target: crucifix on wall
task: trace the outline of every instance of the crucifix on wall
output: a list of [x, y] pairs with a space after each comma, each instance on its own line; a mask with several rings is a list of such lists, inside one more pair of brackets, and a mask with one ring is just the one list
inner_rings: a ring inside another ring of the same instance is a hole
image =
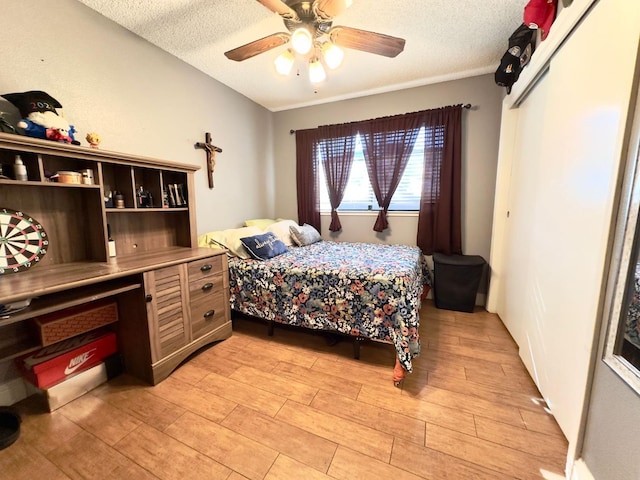
[[205, 137], [205, 142], [199, 142], [194, 145], [194, 148], [198, 148], [206, 150], [207, 162], [207, 167], [209, 187], [210, 189], [214, 189], [214, 181], [213, 176], [216, 163], [215, 156], [216, 153], [221, 153], [222, 149], [216, 146], [211, 143], [211, 136], [209, 132], [206, 132]]

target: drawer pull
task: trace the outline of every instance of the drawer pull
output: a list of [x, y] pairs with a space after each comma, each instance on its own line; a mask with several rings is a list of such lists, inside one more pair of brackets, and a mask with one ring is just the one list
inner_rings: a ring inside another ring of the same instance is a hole
[[205, 264], [199, 269], [203, 272], [204, 272], [208, 271], [212, 269], [212, 265], [210, 264]]
[[203, 314], [205, 319], [209, 319], [215, 315], [215, 310], [210, 310]]
[[212, 289], [214, 285], [213, 283], [207, 283], [202, 286], [202, 290], [205, 291]]

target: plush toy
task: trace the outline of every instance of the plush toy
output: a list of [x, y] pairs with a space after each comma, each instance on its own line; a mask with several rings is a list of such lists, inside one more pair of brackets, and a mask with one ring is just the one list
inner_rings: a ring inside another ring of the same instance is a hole
[[45, 112], [35, 112], [31, 113], [17, 123], [17, 127], [22, 128], [26, 135], [38, 138], [42, 138], [57, 141], [79, 145], [81, 143], [74, 140], [75, 128], [67, 122], [64, 118], [59, 116], [55, 113], [49, 111]]
[[90, 132], [89, 134], [88, 132], [85, 138], [89, 144], [91, 148], [95, 148], [95, 149], [99, 148], [99, 145], [101, 141], [101, 139], [100, 135], [94, 132]]
[[26, 92], [0, 95], [17, 107], [23, 117], [16, 125], [25, 131], [23, 132], [28, 136], [79, 145], [80, 143], [74, 139], [75, 130], [74, 126], [69, 124], [64, 118], [58, 115], [56, 109], [63, 107], [58, 101], [45, 92], [39, 91], [30, 91]]

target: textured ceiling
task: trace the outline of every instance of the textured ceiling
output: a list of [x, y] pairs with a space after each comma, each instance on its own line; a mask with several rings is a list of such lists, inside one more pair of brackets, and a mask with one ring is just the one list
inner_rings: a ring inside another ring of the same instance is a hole
[[337, 70], [328, 72], [327, 79], [315, 88], [309, 83], [304, 61], [299, 57], [290, 76], [284, 77], [274, 72], [273, 59], [287, 47], [282, 46], [241, 62], [226, 59], [224, 52], [274, 33], [287, 31], [281, 18], [254, 0], [79, 0], [84, 4], [270, 110], [277, 111], [471, 76], [495, 71], [506, 48], [509, 35], [522, 23], [522, 12], [527, 0], [354, 0], [351, 6], [333, 20], [333, 26], [342, 25], [390, 35], [406, 39], [405, 50], [393, 59], [346, 48], [344, 62]]

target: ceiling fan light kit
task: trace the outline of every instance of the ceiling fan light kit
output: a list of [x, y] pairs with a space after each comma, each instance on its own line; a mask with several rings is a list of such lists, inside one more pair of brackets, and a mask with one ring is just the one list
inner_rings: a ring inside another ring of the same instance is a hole
[[309, 78], [312, 84], [319, 83], [323, 82], [326, 78], [326, 73], [322, 64], [318, 58], [314, 56], [311, 59], [309, 63]]
[[291, 43], [295, 51], [301, 55], [305, 55], [310, 52], [313, 45], [313, 39], [310, 31], [305, 27], [301, 27], [296, 29], [293, 33], [291, 37]]
[[322, 54], [326, 64], [330, 69], [334, 69], [338, 68], [341, 64], [344, 58], [344, 51], [339, 47], [331, 42], [324, 42], [321, 47]]
[[225, 52], [226, 57], [235, 61], [242, 61], [290, 42], [293, 49], [289, 48], [278, 56], [274, 62], [276, 70], [279, 74], [288, 75], [295, 61], [294, 51], [302, 55], [313, 54], [309, 60], [309, 78], [312, 83], [321, 83], [327, 76], [321, 60], [331, 69], [337, 69], [344, 59], [344, 51], [340, 47], [353, 49], [392, 58], [403, 51], [405, 43], [404, 39], [369, 31], [342, 26], [332, 27], [333, 18], [341, 13], [352, 4], [352, 0], [315, 0], [311, 1], [291, 0], [256, 0], [262, 5], [281, 16], [289, 33], [276, 33]]
[[290, 72], [294, 63], [295, 59], [293, 51], [290, 49], [288, 49], [283, 52], [274, 60], [274, 64], [277, 72], [282, 75], [287, 76]]

